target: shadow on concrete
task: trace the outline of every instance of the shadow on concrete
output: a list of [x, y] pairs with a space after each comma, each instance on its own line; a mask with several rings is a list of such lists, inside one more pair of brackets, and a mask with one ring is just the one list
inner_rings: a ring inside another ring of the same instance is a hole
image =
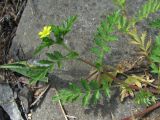
[[[87, 114], [93, 113], [96, 116], [98, 116], [100, 113], [102, 117], [104, 117], [108, 114], [114, 113], [117, 107], [118, 103], [117, 97], [119, 96], [119, 90], [117, 89], [115, 89], [110, 99], [109, 99], [104, 96], [103, 97], [97, 105], [88, 105], [90, 106], [86, 109], [84, 109], [84, 113]], [[87, 72], [88, 71], [79, 71], [78, 73], [74, 73], [76, 72], [72, 70], [72, 71], [63, 72], [63, 73], [61, 71], [60, 75], [57, 76], [57, 72], [56, 75], [50, 75], [49, 78], [49, 83], [51, 84], [51, 88], [57, 87], [56, 88], [59, 90], [65, 88], [69, 85], [69, 81], [70, 82], [80, 85], [80, 80], [81, 76], [85, 76]], [[73, 77], [74, 80], [71, 80], [65, 76], [61, 77], [61, 74], [66, 74], [67, 75]]]

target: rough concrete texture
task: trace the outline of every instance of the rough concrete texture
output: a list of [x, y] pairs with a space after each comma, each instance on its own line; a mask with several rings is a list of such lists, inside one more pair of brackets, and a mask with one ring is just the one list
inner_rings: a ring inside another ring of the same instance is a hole
[[[30, 56], [32, 52], [40, 42], [37, 33], [41, 30], [44, 25], [51, 24], [59, 24], [65, 19], [69, 16], [74, 15], [78, 15], [78, 19], [73, 28], [72, 32], [68, 35], [67, 35], [65, 39], [69, 46], [77, 51], [84, 57], [91, 60], [95, 58], [89, 54], [89, 49], [92, 43], [94, 33], [101, 20], [102, 19], [113, 10], [114, 6], [111, 0], [28, 0], [28, 3], [25, 9], [20, 22], [15, 38], [14, 38], [11, 50], [12, 54], [17, 55], [19, 46], [21, 46], [26, 56]], [[81, 107], [80, 102], [78, 102], [65, 106], [67, 113], [74, 116], [79, 120], [111, 120], [111, 114], [118, 120], [123, 117], [127, 115], [131, 114], [132, 110], [136, 110], [136, 108], [129, 100], [123, 104], [119, 103], [119, 99], [116, 90], [114, 94], [113, 92], [113, 97], [110, 102], [105, 101], [107, 100], [102, 101], [102, 104], [92, 108], [85, 108]], [[69, 81], [74, 81], [78, 80], [83, 77], [88, 73], [89, 67], [84, 64], [80, 63], [68, 62], [64, 68], [65, 72], [56, 73], [56, 76], [51, 76], [52, 81], [54, 81], [54, 85], [56, 84], [57, 87], [63, 83]], [[51, 98], [53, 94], [52, 87], [47, 94], [46, 97], [41, 105], [37, 110], [33, 112], [33, 120], [64, 120], [63, 116], [58, 105], [51, 102]], [[114, 63], [123, 59], [133, 58], [134, 51], [134, 47], [131, 47], [128, 43], [128, 39], [122, 36], [123, 39], [121, 39], [117, 42], [111, 45], [113, 50], [110, 54], [111, 57], [108, 59], [111, 60], [106, 63]], [[138, 8], [142, 3], [147, 0], [128, 0], [127, 6], [129, 15], [133, 15]], [[40, 55], [41, 59], [45, 55]], [[52, 47], [51, 50], [55, 50]]]
[[[79, 52], [82, 56], [87, 58], [88, 59], [92, 59], [92, 57], [89, 53], [89, 50], [93, 39], [94, 33], [101, 20], [105, 18], [105, 16], [111, 12], [114, 8], [113, 4], [112, 4], [111, 0], [75, 0], [77, 1], [71, 0], [49, 0], [45, 1], [41, 0], [31, 0], [33, 1], [29, 1], [23, 14], [18, 28], [16, 37], [14, 38], [12, 50], [10, 50], [16, 54], [16, 52], [19, 47], [15, 47], [15, 45], [21, 45], [24, 51], [27, 55], [27, 56], [31, 54], [32, 52], [40, 42], [40, 41], [37, 34], [41, 30], [44, 25], [51, 24], [59, 24], [69, 16], [74, 15], [78, 15], [78, 19], [73, 28], [72, 32], [68, 35], [67, 35], [65, 39], [68, 44], [69, 45], [74, 49]], [[118, 61], [123, 58], [127, 58], [134, 54], [133, 47], [132, 47], [127, 43], [127, 39], [124, 39], [112, 45], [113, 51], [111, 54], [111, 57], [109, 61], [112, 61], [112, 63]], [[137, 9], [137, 4], [139, 5], [145, 0], [138, 0], [135, 2], [129, 2], [129, 6], [133, 5], [131, 6], [133, 7], [129, 7], [129, 13], [133, 14], [135, 9]], [[86, 68], [84, 64], [80, 64], [78, 63], [73, 65], [77, 66], [80, 70]], [[70, 65], [66, 65], [65, 67], [70, 67]], [[42, 57], [45, 55], [41, 55]], [[54, 49], [53, 47], [52, 50]]]
[[23, 120], [23, 119], [16, 103], [14, 99], [12, 90], [9, 85], [5, 84], [0, 84], [0, 104], [10, 117], [11, 120]]

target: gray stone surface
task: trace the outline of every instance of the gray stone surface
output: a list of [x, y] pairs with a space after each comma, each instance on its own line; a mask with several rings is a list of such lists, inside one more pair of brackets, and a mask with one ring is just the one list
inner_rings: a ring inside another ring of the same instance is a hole
[[[65, 109], [66, 110], [68, 115], [74, 116], [78, 119], [77, 120], [118, 120], [121, 118], [130, 114], [134, 111], [134, 112], [141, 109], [137, 107], [136, 107], [133, 102], [133, 101], [126, 100], [124, 103], [120, 103], [119, 98], [119, 94], [118, 90], [114, 90], [114, 91], [110, 100], [109, 101], [106, 99], [101, 100], [99, 104], [95, 106], [86, 107], [82, 107], [81, 102], [81, 100], [77, 101], [73, 103], [64, 105]], [[72, 74], [68, 74], [68, 72], [61, 74], [56, 74], [56, 76], [50, 76], [50, 79], [52, 79], [52, 83], [53, 87], [56, 85], [58, 89], [60, 89], [66, 85], [66, 82], [72, 81], [77, 82], [81, 76], [85, 76], [85, 73], [81, 72]], [[73, 71], [69, 71], [69, 73], [73, 73]], [[51, 93], [49, 98], [53, 96]], [[46, 105], [48, 104], [44, 105], [44, 106], [48, 106], [50, 104]], [[50, 118], [51, 120], [54, 118]], [[59, 120], [61, 119], [57, 119], [55, 120]], [[54, 104], [51, 105], [55, 106]], [[61, 114], [62, 116], [62, 111]], [[112, 118], [114, 117], [114, 119]], [[112, 116], [113, 114], [113, 117]]]
[[[37, 34], [41, 30], [44, 25], [51, 24], [53, 23], [58, 24], [71, 15], [78, 15], [78, 19], [73, 28], [72, 32], [66, 36], [65, 40], [68, 44], [72, 48], [79, 52], [82, 56], [90, 60], [94, 59], [94, 56], [89, 54], [89, 49], [92, 43], [94, 33], [101, 20], [102, 19], [113, 10], [114, 6], [110, 0], [29, 0], [23, 14], [18, 28], [17, 33], [13, 41], [11, 52], [16, 57], [19, 46], [23, 47], [23, 50], [27, 57], [29, 57], [33, 51], [40, 42]], [[99, 105], [93, 108], [82, 108], [79, 102], [64, 106], [69, 115], [77, 116], [78, 120], [111, 120], [111, 112], [116, 120], [117, 120], [127, 115], [131, 114], [132, 110], [136, 110], [136, 108], [133, 104], [128, 101], [123, 104], [118, 102], [119, 98], [116, 91], [113, 95], [113, 97], [110, 102], [102, 101], [103, 105]], [[64, 68], [65, 72], [56, 73], [56, 76], [51, 76], [50, 78], [53, 83], [53, 88], [55, 84], [59, 88], [64, 86], [61, 84], [70, 81], [76, 81], [83, 77], [88, 73], [89, 67], [82, 63], [76, 62], [68, 62]], [[46, 97], [41, 105], [37, 110], [33, 112], [33, 120], [63, 120], [63, 116], [58, 105], [51, 102], [51, 98], [54, 93], [52, 87], [47, 94]], [[111, 58], [110, 56], [108, 63], [114, 63], [123, 59], [133, 58], [134, 51], [134, 47], [128, 44], [128, 39], [122, 36], [119, 41], [114, 44], [111, 44], [113, 50], [110, 54]], [[133, 15], [138, 8], [145, 0], [128, 0], [128, 11], [129, 15]], [[44, 58], [43, 54], [38, 57]], [[49, 50], [54, 50], [54, 47]]]
[[14, 99], [12, 90], [8, 84], [0, 84], [0, 104], [10, 117], [11, 120], [23, 120], [23, 119], [16, 103]]
[[52, 99], [53, 94], [55, 94], [55, 91], [52, 87], [48, 92], [42, 104], [38, 106], [38, 107], [35, 112], [33, 112], [32, 116], [32, 120], [63, 120], [64, 118], [64, 117], [61, 111], [60, 107], [56, 102], [55, 104], [53, 103], [51, 97]]
[[[111, 1], [112, 0], [66, 0], [45, 0], [47, 1], [39, 0], [30, 0], [27, 5], [23, 14], [18, 28], [16, 37], [14, 39], [11, 51], [12, 51], [15, 55], [18, 48], [20, 47], [16, 47], [20, 44], [27, 56], [30, 56], [32, 52], [40, 42], [40, 41], [38, 37], [38, 33], [42, 28], [44, 25], [51, 24], [59, 24], [69, 16], [74, 15], [78, 15], [78, 19], [73, 28], [72, 32], [68, 35], [67, 35], [65, 39], [68, 44], [69, 45], [74, 49], [79, 52], [82, 56], [87, 58], [88, 59], [94, 59], [92, 58], [94, 57], [89, 54], [89, 50], [92, 43], [93, 37], [97, 27], [102, 19], [113, 10], [114, 7]], [[134, 54], [132, 49], [133, 49], [127, 42], [127, 38], [126, 38], [112, 45], [113, 51], [111, 54], [111, 57], [109, 61], [116, 62], [120, 60], [118, 59], [126, 58], [131, 56], [131, 53]], [[140, 0], [136, 2], [130, 2], [129, 6], [130, 5], [133, 5], [133, 8], [129, 7], [130, 8], [129, 12], [132, 14], [134, 13], [134, 9], [137, 9], [137, 4], [139, 4], [144, 0]], [[74, 63], [74, 66], [76, 66], [80, 69], [86, 69], [86, 66], [84, 64]], [[70, 65], [68, 64], [67, 63], [65, 67], [69, 69]], [[41, 55], [42, 58], [45, 55]], [[54, 48], [50, 49], [53, 50]]]

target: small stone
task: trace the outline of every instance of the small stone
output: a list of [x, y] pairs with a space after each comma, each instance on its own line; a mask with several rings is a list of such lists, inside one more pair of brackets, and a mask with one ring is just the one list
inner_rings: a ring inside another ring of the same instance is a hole
[[33, 115], [30, 113], [29, 112], [28, 117], [31, 117]]
[[28, 116], [28, 120], [31, 120], [33, 118], [29, 117]]

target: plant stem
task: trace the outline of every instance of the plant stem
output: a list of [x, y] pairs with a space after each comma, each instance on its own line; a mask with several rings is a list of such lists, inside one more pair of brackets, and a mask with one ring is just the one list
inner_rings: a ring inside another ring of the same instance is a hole
[[[140, 118], [144, 116], [150, 112], [160, 107], [160, 102], [157, 103], [151, 106], [140, 112], [134, 114], [135, 119], [136, 118]], [[123, 118], [122, 120], [132, 120], [132, 116], [128, 116], [130, 117]]]
[[[81, 58], [76, 59], [80, 61], [81, 61], [95, 68], [97, 67], [92, 63], [91, 62]], [[65, 44], [62, 44], [62, 45], [64, 48], [65, 49], [69, 52], [73, 52], [74, 51]]]
[[91, 66], [92, 67], [96, 68], [96, 66], [89, 61], [86, 60], [81, 58], [78, 58], [78, 60], [83, 62]]

